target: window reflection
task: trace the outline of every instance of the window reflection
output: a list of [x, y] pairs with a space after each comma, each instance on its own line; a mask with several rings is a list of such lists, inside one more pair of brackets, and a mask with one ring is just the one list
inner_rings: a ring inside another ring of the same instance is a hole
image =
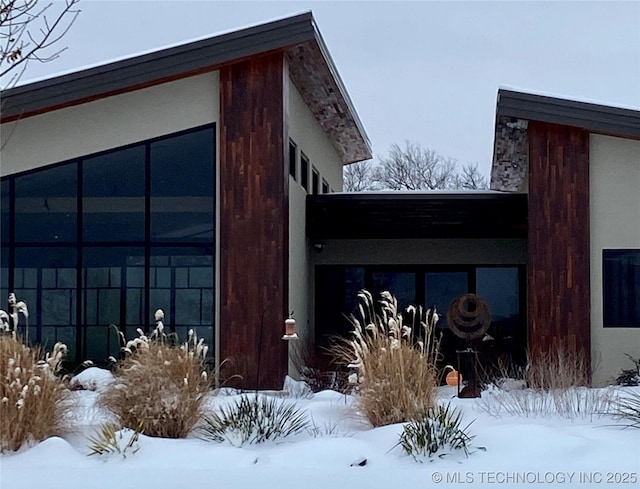
[[151, 238], [155, 241], [212, 241], [214, 236], [213, 202], [214, 188], [214, 143], [212, 130], [204, 130], [152, 143], [150, 148], [151, 168]]
[[145, 235], [145, 146], [137, 146], [82, 161], [83, 189], [83, 240], [88, 241], [130, 241], [143, 240]]
[[17, 242], [74, 242], [77, 238], [77, 167], [76, 163], [71, 163], [15, 178], [15, 238]]

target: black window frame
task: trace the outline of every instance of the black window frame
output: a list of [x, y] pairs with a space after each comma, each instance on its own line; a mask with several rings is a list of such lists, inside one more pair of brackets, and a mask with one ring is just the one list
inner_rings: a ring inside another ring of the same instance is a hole
[[[627, 310], [628, 316], [624, 317], [624, 312], [619, 309], [620, 305], [618, 299], [612, 304], [614, 292], [612, 281], [617, 281], [616, 277], [612, 276], [612, 261], [624, 255], [637, 255], [638, 262], [640, 265], [640, 248], [626, 248], [622, 249], [602, 249], [602, 319], [604, 328], [629, 328], [633, 329], [640, 328], [640, 267], [637, 272], [636, 279], [633, 278], [634, 273], [630, 272], [627, 280], [636, 284], [631, 283], [627, 284], [630, 291], [625, 297], [630, 301], [635, 298], [634, 302], [625, 302], [622, 304]], [[616, 289], [620, 289], [620, 285], [618, 282]], [[632, 309], [636, 310], [634, 315]]]
[[[153, 313], [158, 306], [149, 302], [150, 284], [151, 250], [161, 248], [196, 248], [211, 250], [212, 258], [212, 272], [214, 279], [213, 301], [211, 314], [215, 319], [215, 276], [216, 272], [215, 262], [216, 238], [214, 232], [211, 240], [157, 241], [152, 238], [151, 233], [150, 149], [152, 144], [162, 141], [202, 131], [210, 131], [212, 144], [213, 181], [212, 204], [213, 221], [214, 230], [216, 225], [216, 183], [217, 173], [216, 122], [203, 125], [144, 140], [98, 152], [88, 154], [2, 177], [3, 190], [8, 190], [10, 226], [7, 231], [8, 239], [3, 235], [2, 242], [3, 252], [7, 250], [8, 278], [7, 289], [12, 292], [16, 287], [16, 249], [24, 246], [41, 249], [44, 253], [48, 248], [71, 247], [76, 249], [76, 276], [75, 327], [76, 331], [75, 346], [76, 358], [68, 358], [69, 364], [74, 365], [86, 359], [86, 327], [82, 322], [85, 292], [83, 274], [84, 267], [83, 252], [84, 248], [112, 247], [117, 248], [128, 247], [143, 248], [145, 253], [144, 266], [144, 287], [143, 312], [147, 323], [139, 325], [145, 331], [153, 327]], [[145, 227], [144, 238], [132, 240], [86, 241], [83, 235], [83, 161], [136, 147], [141, 145], [145, 147]], [[39, 242], [19, 242], [15, 235], [15, 180], [23, 176], [47, 171], [67, 165], [76, 165], [76, 207], [77, 211], [76, 228], [76, 239], [71, 242], [58, 243], [49, 241]], [[217, 326], [214, 319], [211, 338], [205, 338], [212, 355], [215, 348], [215, 333]], [[32, 311], [34, 317], [40, 313], [38, 304], [28, 304]], [[30, 327], [38, 328], [36, 340], [41, 336], [40, 325], [30, 323]], [[123, 330], [131, 331], [130, 325], [124, 323], [117, 325]], [[167, 329], [171, 331], [175, 325], [167, 323]], [[38, 285], [38, 290], [44, 289], [41, 281]], [[99, 363], [108, 359], [104, 358], [93, 361]]]
[[289, 174], [293, 179], [297, 181], [297, 146], [295, 142], [291, 139], [289, 139], [289, 147], [288, 151], [289, 151], [288, 157], [289, 165]]
[[310, 161], [304, 152], [300, 151], [300, 183], [307, 193], [309, 193], [309, 185]]
[[312, 164], [312, 179], [311, 190], [313, 195], [317, 195], [320, 194], [320, 173], [318, 169], [314, 166]]

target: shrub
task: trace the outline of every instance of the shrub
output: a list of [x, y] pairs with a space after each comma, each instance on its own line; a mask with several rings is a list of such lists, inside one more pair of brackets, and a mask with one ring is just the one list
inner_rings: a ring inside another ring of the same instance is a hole
[[358, 294], [360, 319], [352, 315], [350, 319], [354, 327], [352, 340], [344, 342], [336, 348], [336, 354], [340, 363], [346, 364], [355, 371], [349, 377], [356, 386], [356, 406], [374, 427], [407, 421], [435, 406], [437, 379], [436, 361], [439, 354], [439, 340], [435, 335], [435, 326], [439, 317], [435, 312], [412, 306], [407, 307], [408, 325], [403, 324], [403, 315], [398, 311], [397, 300], [388, 292], [383, 292], [377, 309], [370, 293], [364, 289]]
[[627, 426], [640, 429], [640, 392], [636, 391], [637, 392], [629, 392], [619, 397], [614, 401], [612, 410], [615, 417], [626, 422]]
[[634, 358], [628, 354], [624, 354], [634, 363], [635, 367], [630, 369], [623, 369], [616, 379], [615, 382], [616, 385], [629, 386], [640, 386], [640, 358]]
[[444, 449], [457, 450], [462, 449], [467, 457], [470, 443], [474, 437], [468, 434], [470, 423], [465, 427], [461, 429], [461, 413], [448, 405], [444, 406], [439, 405], [430, 409], [420, 417], [407, 423], [404, 427], [399, 443], [406, 454], [417, 458], [423, 456], [430, 457], [437, 452]]
[[12, 335], [2, 334], [0, 338], [0, 376], [2, 380], [0, 386], [0, 451], [16, 451], [26, 443], [41, 441], [52, 436], [62, 435], [66, 430], [68, 419], [72, 407], [68, 391], [61, 380], [55, 375], [59, 370], [63, 358], [66, 354], [66, 346], [60, 343], [55, 345], [52, 353], [43, 357], [38, 349], [26, 347]]
[[296, 434], [310, 428], [306, 413], [297, 409], [294, 404], [270, 397], [263, 397], [256, 395], [244, 395], [228, 406], [221, 406], [218, 413], [214, 413], [203, 418], [203, 424], [200, 431], [204, 439], [219, 442], [227, 441], [235, 446], [241, 446], [246, 443], [257, 444]]
[[615, 393], [612, 389], [592, 389], [584, 387], [571, 387], [563, 389], [545, 390], [525, 389], [507, 390], [495, 388], [484, 391], [477, 405], [483, 410], [492, 416], [499, 417], [503, 415], [520, 416], [556, 416], [568, 419], [587, 418], [609, 413], [616, 398]]
[[581, 386], [586, 386], [590, 385], [588, 362], [583, 351], [576, 352], [561, 344], [547, 351], [538, 352], [534, 355], [529, 354], [526, 370], [526, 379], [529, 387], [535, 389], [555, 390]]
[[152, 341], [143, 335], [127, 343], [125, 349], [127, 356], [116, 364], [114, 371], [115, 378], [98, 397], [98, 404], [113, 414], [120, 426], [144, 432], [146, 436], [172, 438], [185, 438], [201, 417], [204, 398], [211, 384], [204, 368], [206, 348], [191, 329], [187, 342], [180, 346], [172, 345], [160, 340]]
[[110, 423], [104, 423], [94, 435], [88, 438], [90, 445], [89, 447], [91, 451], [87, 456], [98, 455], [107, 455], [118, 454], [125, 458], [129, 452], [133, 454], [137, 453], [140, 449], [138, 442], [140, 430], [122, 429], [116, 424]]

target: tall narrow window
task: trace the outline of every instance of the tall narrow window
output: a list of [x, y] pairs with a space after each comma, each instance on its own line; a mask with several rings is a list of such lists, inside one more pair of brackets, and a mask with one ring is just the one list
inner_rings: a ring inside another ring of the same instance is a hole
[[633, 250], [603, 250], [603, 295], [604, 317], [604, 327], [629, 327], [640, 328], [640, 249]]
[[297, 159], [297, 146], [291, 139], [289, 142], [289, 173], [295, 180], [297, 175], [296, 169]]
[[324, 178], [322, 181], [322, 193], [324, 194], [328, 194], [330, 190], [330, 188], [328, 183]]
[[301, 152], [300, 161], [300, 182], [303, 188], [308, 192], [309, 190], [309, 164], [310, 166], [309, 160], [305, 154]]
[[312, 173], [312, 192], [315, 196], [316, 195], [320, 193], [320, 176], [318, 170], [314, 167], [313, 166]]

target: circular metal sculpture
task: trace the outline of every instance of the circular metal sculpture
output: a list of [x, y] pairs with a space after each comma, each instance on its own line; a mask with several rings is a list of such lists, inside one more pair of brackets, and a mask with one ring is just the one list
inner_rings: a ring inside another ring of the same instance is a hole
[[456, 298], [449, 306], [446, 317], [449, 329], [457, 336], [467, 340], [471, 340], [483, 336], [488, 329], [491, 323], [491, 318], [487, 304], [481, 299], [474, 294], [465, 294]]

